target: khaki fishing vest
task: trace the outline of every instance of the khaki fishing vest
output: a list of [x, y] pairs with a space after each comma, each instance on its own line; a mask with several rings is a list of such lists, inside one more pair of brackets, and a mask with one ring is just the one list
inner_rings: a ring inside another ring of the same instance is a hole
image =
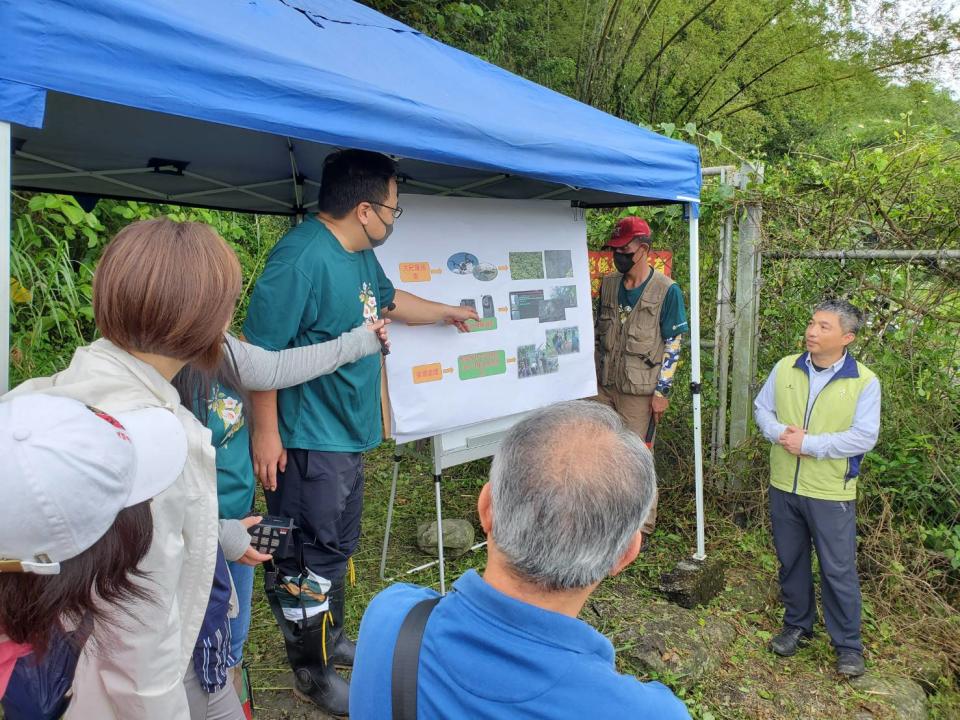
[[664, 351], [664, 342], [660, 330], [660, 311], [667, 292], [674, 282], [655, 269], [638, 302], [624, 323], [620, 322], [618, 297], [622, 276], [618, 273], [609, 274], [602, 279], [596, 331], [597, 343], [597, 368], [599, 385], [606, 387], [613, 386], [620, 392], [633, 395], [653, 395], [658, 378]]

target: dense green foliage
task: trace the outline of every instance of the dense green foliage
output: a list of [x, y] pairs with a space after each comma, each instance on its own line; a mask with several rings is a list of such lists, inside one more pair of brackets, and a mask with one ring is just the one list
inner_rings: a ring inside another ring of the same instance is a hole
[[[864, 500], [873, 511], [889, 505], [897, 518], [897, 524], [912, 537], [948, 554], [955, 570], [960, 567], [960, 395], [960, 262], [909, 264], [871, 261], [815, 261], [775, 260], [765, 263], [761, 338], [795, 340], [802, 336], [806, 308], [825, 293], [846, 295], [868, 312], [868, 326], [855, 346], [857, 354], [880, 375], [884, 392], [882, 438], [866, 464]], [[780, 250], [876, 248], [901, 249], [957, 249], [960, 245], [960, 227], [956, 213], [960, 190], [960, 168], [957, 142], [941, 128], [918, 129], [906, 123], [870, 148], [852, 144], [832, 161], [809, 152], [792, 154], [772, 169], [759, 193], [764, 209], [764, 245]], [[760, 343], [760, 369], [769, 368], [787, 344]]]
[[44, 194], [28, 197], [14, 193], [11, 269], [11, 381], [15, 383], [28, 377], [50, 373], [63, 366], [75, 347], [95, 338], [92, 303], [92, 272], [105, 245], [125, 224], [165, 214], [176, 220], [192, 220], [205, 222], [215, 227], [236, 252], [244, 272], [245, 286], [239, 317], [242, 313], [250, 287], [263, 265], [267, 253], [289, 222], [284, 219], [128, 201], [101, 200], [91, 212], [85, 212], [73, 197]]
[[657, 128], [664, 122], [680, 127], [690, 123], [721, 134], [743, 153], [777, 156], [800, 142], [828, 142], [852, 128], [867, 131], [876, 123], [914, 109], [919, 121], [956, 125], [957, 105], [928, 81], [934, 68], [948, 76], [960, 30], [933, 1], [904, 4], [856, 0], [700, 0], [694, 4], [677, 0], [480, 0], [471, 2], [436, 0], [378, 0], [367, 3], [429, 34], [558, 91], [625, 118]]

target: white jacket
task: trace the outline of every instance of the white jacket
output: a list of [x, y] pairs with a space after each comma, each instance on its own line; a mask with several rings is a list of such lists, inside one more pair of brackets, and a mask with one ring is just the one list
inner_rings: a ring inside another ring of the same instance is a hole
[[218, 536], [215, 452], [211, 444], [211, 434], [179, 400], [176, 390], [153, 368], [104, 339], [77, 350], [68, 368], [52, 377], [29, 380], [6, 397], [33, 391], [70, 397], [114, 414], [147, 407], [168, 407], [182, 422], [188, 437], [188, 455], [183, 473], [171, 487], [153, 499], [151, 506], [154, 528], [152, 545], [140, 566], [149, 576], [143, 583], [152, 601], [130, 603], [134, 618], [112, 611], [112, 628], [97, 627], [79, 659], [73, 687], [73, 698], [65, 717], [74, 720], [177, 720], [190, 718], [183, 682], [208, 602], [215, 566]]

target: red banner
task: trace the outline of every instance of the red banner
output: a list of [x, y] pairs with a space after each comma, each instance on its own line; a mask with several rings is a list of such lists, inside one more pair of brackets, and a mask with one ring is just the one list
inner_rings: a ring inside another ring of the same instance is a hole
[[[596, 299], [599, 295], [600, 282], [603, 276], [615, 272], [612, 256], [613, 251], [588, 251], [588, 259], [591, 282], [591, 296]], [[650, 264], [668, 277], [672, 277], [672, 251], [666, 250], [659, 250], [648, 253]]]

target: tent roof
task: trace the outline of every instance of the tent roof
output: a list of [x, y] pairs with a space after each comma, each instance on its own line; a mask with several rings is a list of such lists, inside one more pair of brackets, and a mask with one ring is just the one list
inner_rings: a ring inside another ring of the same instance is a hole
[[134, 3], [123, 0], [0, 0], [0, 119], [13, 123], [13, 183], [17, 187], [198, 205], [255, 212], [294, 213], [314, 205], [323, 160], [330, 151], [348, 146], [397, 155], [405, 192], [491, 197], [567, 199], [587, 205], [698, 201], [700, 185], [699, 153], [694, 146], [667, 138], [601, 112], [436, 41], [369, 8], [347, 0], [154, 0]]

